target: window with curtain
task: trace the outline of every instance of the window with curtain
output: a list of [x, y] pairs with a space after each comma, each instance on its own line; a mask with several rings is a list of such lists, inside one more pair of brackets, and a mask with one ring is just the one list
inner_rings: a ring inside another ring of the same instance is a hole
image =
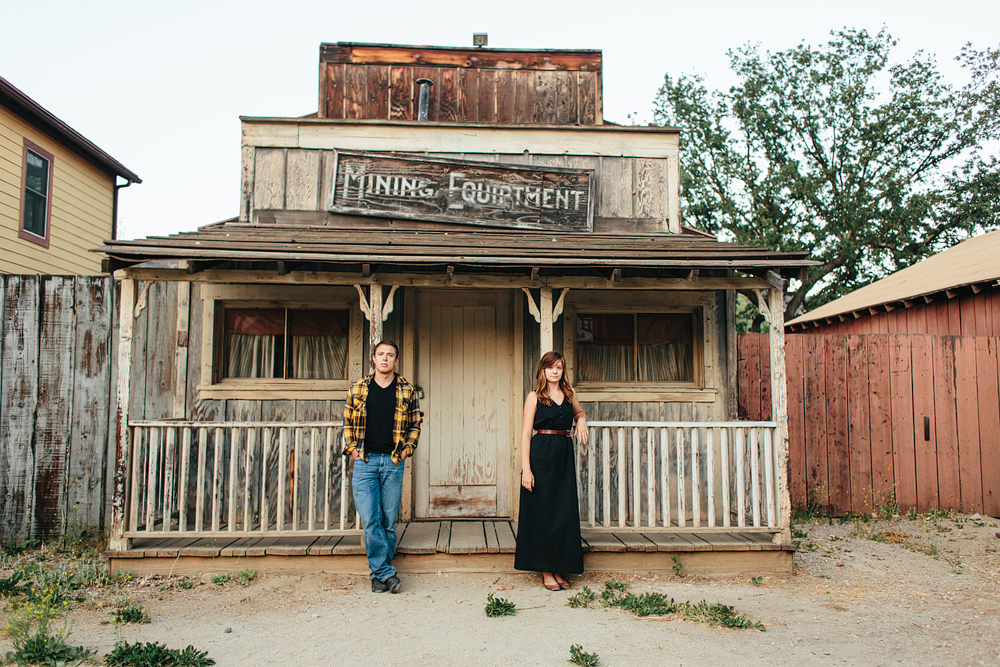
[[223, 378], [306, 379], [346, 379], [348, 354], [349, 310], [225, 308], [224, 324]]
[[604, 313], [596, 314], [578, 313], [577, 319], [576, 354], [575, 365], [578, 382], [694, 382], [694, 313]]

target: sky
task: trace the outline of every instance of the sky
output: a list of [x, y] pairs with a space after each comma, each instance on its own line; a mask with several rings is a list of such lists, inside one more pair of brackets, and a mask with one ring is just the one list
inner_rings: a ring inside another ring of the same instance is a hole
[[602, 49], [605, 119], [625, 124], [650, 121], [652, 102], [665, 74], [704, 74], [708, 87], [724, 89], [735, 83], [726, 51], [757, 43], [763, 50], [780, 51], [804, 42], [816, 46], [828, 41], [831, 29], [856, 28], [875, 33], [884, 26], [898, 41], [892, 58], [905, 62], [918, 50], [935, 55], [948, 80], [961, 86], [965, 72], [952, 60], [967, 42], [980, 49], [1000, 46], [1000, 0], [955, 0], [948, 2], [870, 0], [833, 2], [644, 0], [625, 2], [506, 0], [502, 2], [297, 0], [225, 2], [180, 0], [170, 3], [49, 0], [6, 4], [1, 17], [9, 24], [0, 43], [0, 75], [144, 179], [119, 193], [119, 237], [132, 238], [176, 233], [237, 215], [240, 183], [240, 116], [296, 117], [317, 111], [319, 44], [336, 41], [471, 47], [473, 32], [488, 32], [490, 48]]

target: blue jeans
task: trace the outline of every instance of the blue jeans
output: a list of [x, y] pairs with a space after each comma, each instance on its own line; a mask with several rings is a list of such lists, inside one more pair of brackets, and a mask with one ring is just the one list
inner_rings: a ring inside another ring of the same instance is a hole
[[396, 571], [392, 564], [397, 540], [396, 525], [401, 500], [405, 462], [395, 465], [388, 454], [378, 454], [372, 453], [366, 463], [362, 457], [354, 461], [352, 486], [355, 504], [363, 525], [365, 547], [372, 579], [383, 581], [394, 575]]

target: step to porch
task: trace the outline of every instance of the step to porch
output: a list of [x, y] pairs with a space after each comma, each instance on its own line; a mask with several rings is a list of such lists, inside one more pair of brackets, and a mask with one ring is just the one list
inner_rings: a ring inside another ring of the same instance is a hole
[[[228, 572], [249, 568], [271, 573], [316, 572], [366, 574], [368, 569], [361, 535], [337, 533], [327, 535], [244, 537], [136, 537], [128, 551], [107, 551], [111, 572], [128, 571], [136, 576]], [[591, 532], [584, 529], [582, 536], [586, 571], [616, 571], [636, 573], [673, 572], [678, 561], [684, 574], [778, 576], [792, 574], [794, 546], [774, 544], [768, 533]], [[512, 573], [517, 524], [509, 521], [421, 521], [398, 525], [399, 542], [394, 563], [399, 572], [421, 573], [449, 571]]]

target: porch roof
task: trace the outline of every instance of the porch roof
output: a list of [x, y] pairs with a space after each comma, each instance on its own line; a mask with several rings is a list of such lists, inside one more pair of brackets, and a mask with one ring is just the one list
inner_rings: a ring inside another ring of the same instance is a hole
[[346, 228], [251, 224], [227, 221], [164, 237], [157, 236], [134, 240], [106, 240], [104, 247], [93, 249], [109, 256], [109, 271], [152, 260], [181, 260], [209, 262], [279, 262], [300, 264], [400, 266], [410, 271], [445, 265], [463, 268], [503, 270], [537, 268], [566, 272], [597, 268], [655, 270], [731, 269], [755, 273], [768, 270], [788, 276], [802, 267], [816, 263], [807, 259], [808, 253], [787, 253], [725, 242], [688, 228], [681, 234], [651, 233], [579, 233], [443, 228], [412, 230], [385, 229], [395, 221], [382, 219], [382, 227], [373, 226], [373, 218], [365, 218], [361, 226]]

